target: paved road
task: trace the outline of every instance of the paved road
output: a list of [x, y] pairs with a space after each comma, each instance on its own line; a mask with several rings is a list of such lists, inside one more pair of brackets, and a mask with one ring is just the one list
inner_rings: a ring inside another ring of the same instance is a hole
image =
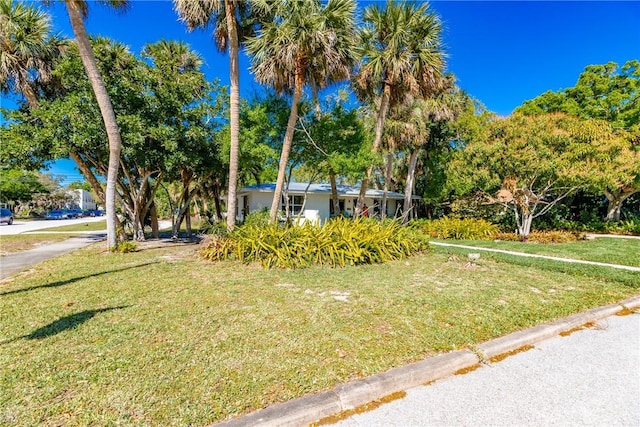
[[40, 230], [40, 229], [70, 225], [87, 222], [92, 222], [105, 221], [106, 217], [102, 216], [103, 217], [90, 217], [74, 219], [54, 220], [33, 220], [27, 221], [16, 219], [12, 225], [0, 225], [0, 236], [5, 235], [13, 235]]
[[538, 343], [533, 349], [512, 356], [504, 360], [462, 375], [452, 376], [433, 384], [408, 390], [406, 397], [387, 403], [372, 411], [351, 417], [336, 424], [343, 427], [445, 426], [640, 426], [640, 313], [626, 316], [613, 316], [600, 321], [594, 328], [582, 330], [565, 337], [558, 336]]

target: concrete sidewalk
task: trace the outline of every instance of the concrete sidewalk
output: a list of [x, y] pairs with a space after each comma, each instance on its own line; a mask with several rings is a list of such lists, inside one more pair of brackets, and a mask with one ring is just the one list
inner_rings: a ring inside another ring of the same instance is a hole
[[430, 241], [429, 243], [436, 246], [451, 247], [477, 251], [481, 251], [505, 254], [517, 256], [535, 258], [552, 260], [570, 263], [601, 266], [637, 272], [640, 272], [640, 267], [629, 266], [623, 265], [606, 263], [569, 258], [558, 257], [547, 255], [536, 254], [491, 248], [487, 248], [476, 246], [472, 246], [457, 244]]
[[[328, 419], [340, 419], [358, 413], [358, 409], [375, 401], [386, 400], [395, 394], [461, 373], [471, 371], [485, 365], [497, 362], [510, 355], [530, 349], [533, 345], [564, 333], [575, 331], [618, 314], [626, 314], [640, 308], [640, 295], [619, 303], [591, 310], [486, 342], [472, 349], [453, 352], [430, 358], [363, 379], [340, 385], [329, 391], [306, 396], [215, 425], [228, 427], [243, 426], [304, 426]], [[350, 421], [344, 425], [417, 426], [436, 424], [443, 414], [450, 413], [454, 418], [444, 418], [440, 425], [517, 425], [521, 424], [546, 425], [570, 425], [575, 422], [596, 425], [640, 425], [640, 412], [637, 405], [640, 392], [640, 326], [638, 314], [628, 314], [632, 324], [604, 344], [593, 346], [596, 354], [583, 357], [578, 354], [569, 356], [570, 364], [581, 368], [573, 382], [565, 384], [546, 384], [538, 374], [551, 368], [543, 361], [537, 362], [537, 372], [526, 366], [521, 373], [525, 379], [512, 385], [510, 389], [501, 389], [499, 384], [484, 386], [477, 394], [489, 394], [492, 389], [508, 394], [527, 383], [539, 386], [532, 396], [526, 396], [522, 404], [528, 407], [528, 414], [543, 413], [549, 409], [542, 403], [535, 403], [537, 395], [561, 396], [581, 380], [584, 387], [581, 396], [588, 395], [602, 385], [596, 372], [623, 348], [627, 350], [623, 368], [613, 363], [604, 375], [621, 381], [622, 389], [616, 388], [614, 393], [627, 393], [621, 398], [624, 402], [591, 423], [587, 417], [598, 412], [600, 407], [613, 404], [609, 402], [600, 402], [597, 408], [584, 407], [579, 401], [573, 406], [585, 415], [579, 420], [571, 419], [575, 411], [559, 406], [558, 411], [566, 410], [569, 419], [540, 418], [540, 423], [536, 419], [516, 418], [518, 409], [500, 413], [502, 418], [480, 418], [493, 410], [476, 407], [467, 418], [456, 421], [456, 415], [466, 410], [460, 396], [464, 396], [464, 389], [453, 389], [448, 407], [429, 406], [437, 418], [427, 421], [424, 408], [414, 410], [412, 401], [408, 401], [408, 406], [395, 412], [391, 419], [378, 413], [371, 419]], [[493, 394], [483, 401], [500, 405], [500, 397]], [[555, 370], [543, 378], [557, 375]], [[492, 370], [479, 369], [489, 375]], [[570, 349], [568, 340], [563, 346]], [[584, 342], [589, 346], [591, 337]]]
[[105, 239], [107, 234], [98, 232], [79, 236], [75, 236], [62, 242], [50, 244], [26, 251], [10, 254], [0, 258], [0, 279], [2, 279], [26, 269], [31, 266], [48, 259], [56, 257], [73, 251]]

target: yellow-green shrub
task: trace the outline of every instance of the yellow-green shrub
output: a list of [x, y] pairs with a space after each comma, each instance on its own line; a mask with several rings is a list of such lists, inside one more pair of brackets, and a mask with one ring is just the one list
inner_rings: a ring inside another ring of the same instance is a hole
[[[526, 241], [534, 243], [562, 243], [573, 242], [584, 238], [579, 233], [564, 231], [532, 231], [527, 237]], [[522, 241], [522, 236], [515, 233], [497, 233], [494, 238], [498, 240], [515, 241]]]
[[434, 238], [448, 239], [480, 240], [485, 239], [493, 239], [495, 235], [499, 233], [498, 226], [482, 219], [467, 218], [463, 219], [451, 217], [445, 217], [434, 220], [418, 220], [411, 225]]
[[417, 252], [429, 250], [428, 237], [419, 231], [405, 227], [395, 222], [381, 223], [371, 219], [358, 219], [336, 218], [321, 226], [309, 223], [299, 226], [282, 227], [277, 225], [260, 226], [250, 225], [240, 226], [227, 238], [214, 238], [200, 253], [206, 259], [217, 261], [227, 259], [236, 259], [246, 263], [256, 261], [260, 262], [265, 268], [301, 268], [316, 264], [337, 267], [352, 265], [380, 263], [405, 258]]

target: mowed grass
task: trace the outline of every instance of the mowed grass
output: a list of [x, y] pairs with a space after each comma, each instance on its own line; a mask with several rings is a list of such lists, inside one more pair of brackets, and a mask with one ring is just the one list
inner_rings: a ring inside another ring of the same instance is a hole
[[0, 256], [23, 251], [33, 249], [39, 246], [60, 242], [75, 236], [72, 234], [64, 233], [62, 234], [30, 234], [8, 235], [0, 236]]
[[640, 287], [611, 275], [605, 270], [590, 276], [542, 269], [534, 262], [525, 266], [482, 257], [475, 267], [466, 267], [466, 258], [450, 262], [445, 251], [394, 263], [338, 269], [314, 268], [296, 271], [266, 270], [233, 262], [214, 264], [194, 258], [195, 246], [176, 246], [142, 250], [127, 254], [108, 254], [100, 244], [41, 264], [32, 270], [0, 283], [0, 425], [206, 425], [379, 372], [433, 355], [470, 346], [518, 330], [635, 295]]
[[101, 231], [106, 230], [106, 220], [101, 221], [89, 222], [79, 222], [75, 224], [68, 225], [62, 226], [55, 226], [48, 228], [38, 230], [39, 232], [43, 231], [54, 232], [71, 232], [94, 231]]
[[484, 240], [451, 240], [431, 239], [435, 241], [471, 246], [499, 249], [526, 253], [537, 254], [607, 263], [638, 267], [640, 267], [640, 239], [599, 237], [593, 240], [583, 240], [567, 243], [557, 243], [543, 244], [528, 242], [498, 241]]

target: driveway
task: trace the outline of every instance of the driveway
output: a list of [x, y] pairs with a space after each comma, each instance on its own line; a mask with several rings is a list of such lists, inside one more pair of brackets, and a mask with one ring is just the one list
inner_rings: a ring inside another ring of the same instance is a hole
[[43, 261], [65, 254], [105, 239], [105, 233], [95, 233], [73, 237], [62, 242], [52, 244], [21, 252], [13, 253], [0, 258], [0, 280], [24, 270], [31, 266]]

